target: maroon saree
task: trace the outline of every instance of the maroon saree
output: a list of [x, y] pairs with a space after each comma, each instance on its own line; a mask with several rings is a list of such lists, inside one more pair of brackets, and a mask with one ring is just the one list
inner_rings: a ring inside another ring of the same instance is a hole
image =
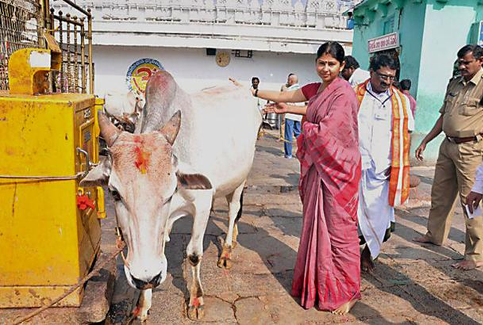
[[310, 308], [317, 304], [321, 310], [333, 311], [350, 300], [360, 298], [360, 257], [357, 224], [358, 190], [361, 172], [357, 120], [358, 103], [354, 91], [344, 79], [337, 78], [323, 91], [310, 98], [302, 134], [298, 140], [299, 145], [297, 155], [301, 164], [300, 193], [303, 205], [303, 226], [294, 274], [292, 289], [292, 295], [301, 298], [301, 305], [305, 308]]

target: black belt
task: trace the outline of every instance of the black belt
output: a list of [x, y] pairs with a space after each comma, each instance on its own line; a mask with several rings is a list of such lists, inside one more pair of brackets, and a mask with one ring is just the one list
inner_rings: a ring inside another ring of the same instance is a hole
[[449, 142], [457, 144], [459, 144], [473, 141], [473, 142], [477, 141], [477, 137], [476, 136], [468, 137], [454, 137], [446, 136]]

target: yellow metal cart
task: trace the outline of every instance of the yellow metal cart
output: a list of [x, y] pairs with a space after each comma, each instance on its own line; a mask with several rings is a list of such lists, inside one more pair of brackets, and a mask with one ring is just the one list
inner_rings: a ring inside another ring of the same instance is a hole
[[[92, 267], [100, 247], [101, 231], [99, 219], [105, 217], [102, 188], [79, 188], [79, 180], [88, 171], [90, 163], [98, 163], [98, 140], [99, 132], [96, 113], [103, 103], [92, 95], [82, 94], [45, 94], [49, 69], [58, 69], [60, 65], [60, 53], [39, 49], [25, 49], [15, 52], [9, 60], [9, 73], [10, 92], [0, 92], [0, 308], [23, 307], [35, 307], [45, 305], [82, 279]], [[60, 302], [57, 306], [79, 306], [82, 300], [83, 288], [79, 289]]]

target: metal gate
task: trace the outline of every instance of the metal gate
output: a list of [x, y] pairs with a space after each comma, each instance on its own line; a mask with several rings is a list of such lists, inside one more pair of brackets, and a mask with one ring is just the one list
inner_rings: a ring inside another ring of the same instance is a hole
[[48, 39], [53, 37], [59, 45], [62, 53], [62, 62], [60, 71], [52, 71], [50, 76], [51, 92], [74, 93], [94, 93], [94, 66], [92, 60], [92, 18], [90, 10], [85, 10], [69, 0], [62, 0], [71, 6], [69, 12], [49, 10], [49, 0], [0, 0], [0, 49], [0, 90], [8, 90], [8, 60], [12, 53], [19, 49], [26, 48], [49, 48]]
[[41, 30], [39, 24], [41, 20], [41, 6], [39, 1], [31, 0], [0, 0], [0, 34], [0, 90], [8, 90], [8, 61], [11, 54], [19, 49], [30, 47], [39, 47], [39, 34]]

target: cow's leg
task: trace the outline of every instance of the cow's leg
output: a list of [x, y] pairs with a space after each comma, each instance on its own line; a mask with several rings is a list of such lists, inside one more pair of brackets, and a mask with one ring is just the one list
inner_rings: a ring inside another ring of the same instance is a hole
[[225, 240], [223, 244], [222, 252], [218, 262], [218, 267], [229, 269], [231, 268], [233, 264], [231, 260], [232, 254], [232, 249], [236, 246], [237, 242], [238, 230], [237, 223], [240, 218], [242, 214], [243, 193], [245, 182], [243, 182], [235, 191], [226, 197], [228, 202], [229, 212], [228, 211], [229, 219], [229, 225]]
[[179, 218], [183, 216], [184, 215], [179, 215], [181, 216], [170, 216], [167, 222], [166, 229], [166, 233], [165, 238], [166, 242], [169, 242], [170, 240], [170, 234], [172, 230], [174, 224]]
[[146, 320], [147, 320], [148, 315], [148, 311], [149, 311], [152, 305], [152, 289], [148, 289], [144, 290], [141, 290], [141, 291], [138, 303], [136, 308], [134, 312], [133, 313], [137, 318], [144, 322]]
[[190, 298], [188, 310], [188, 317], [192, 320], [197, 320], [201, 319], [204, 315], [204, 310], [203, 289], [201, 283], [200, 275], [201, 261], [201, 256], [193, 255], [188, 256], [188, 259], [192, 267], [192, 281], [190, 291]]
[[187, 247], [187, 252], [188, 260], [191, 265], [192, 271], [192, 281], [190, 291], [190, 298], [188, 310], [188, 317], [193, 320], [200, 319], [204, 316], [204, 311], [203, 290], [201, 282], [200, 273], [201, 261], [203, 253], [203, 241], [210, 213], [211, 205], [211, 197], [208, 201], [206, 199], [195, 202], [196, 212], [193, 218], [193, 222], [192, 235], [189, 243]]

